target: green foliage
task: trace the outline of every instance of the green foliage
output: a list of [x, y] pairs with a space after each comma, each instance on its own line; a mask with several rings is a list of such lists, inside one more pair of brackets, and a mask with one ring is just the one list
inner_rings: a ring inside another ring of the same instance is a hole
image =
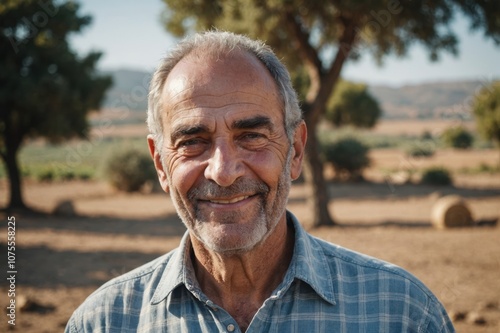
[[435, 150], [432, 146], [428, 145], [415, 144], [408, 146], [405, 152], [406, 156], [413, 157], [431, 157], [435, 154]]
[[438, 149], [437, 143], [439, 142], [428, 140], [424, 140], [417, 136], [401, 134], [399, 135], [394, 135], [375, 132], [368, 129], [348, 127], [342, 127], [333, 130], [331, 126], [325, 125], [319, 127], [317, 134], [320, 142], [325, 143], [337, 140], [343, 137], [353, 137], [361, 141], [371, 149], [397, 148], [405, 152], [410, 147], [414, 146], [421, 147], [427, 147], [431, 150], [435, 145]]
[[489, 174], [491, 175], [500, 173], [500, 165], [492, 165], [482, 162], [476, 167], [466, 167], [459, 169], [460, 173], [472, 175], [470, 174]]
[[358, 84], [346, 81], [340, 81], [337, 85], [335, 91], [329, 100], [325, 114], [325, 118], [336, 126], [351, 125], [355, 127], [370, 128], [374, 126], [382, 113], [378, 103], [369, 92], [366, 84]]
[[430, 167], [432, 168], [425, 169], [422, 174], [421, 183], [429, 185], [438, 185], [442, 186], [451, 185], [453, 182], [452, 177], [450, 173], [446, 168], [440, 167]]
[[[3, 23], [0, 38], [1, 53], [0, 58], [0, 80], [2, 88], [0, 92], [0, 104], [6, 113], [2, 113], [0, 130], [4, 136], [7, 132], [18, 133], [30, 136], [43, 136], [54, 142], [74, 136], [84, 136], [88, 129], [86, 118], [88, 112], [99, 107], [105, 91], [111, 84], [110, 78], [98, 76], [94, 69], [101, 53], [91, 53], [81, 59], [71, 50], [67, 40], [69, 33], [78, 32], [90, 23], [90, 16], [80, 16], [78, 4], [71, 2], [61, 4], [52, 0], [44, 1], [44, 8], [36, 1], [10, 1], [8, 5], [0, 6], [0, 19]], [[33, 19], [47, 18], [39, 23]]]
[[42, 163], [33, 165], [22, 169], [23, 177], [27, 177], [42, 182], [67, 181], [78, 180], [89, 180], [96, 177], [95, 169], [87, 166], [80, 166], [76, 168], [61, 169], [57, 167], [54, 163]]
[[[85, 140], [74, 140], [61, 144], [56, 145], [48, 144], [42, 144], [36, 141], [27, 143], [20, 152], [19, 157], [20, 164], [22, 165], [21, 172], [23, 177], [38, 180], [40, 174], [47, 170], [51, 170], [54, 176], [52, 181], [89, 180], [103, 178], [104, 164], [103, 156], [109, 156], [113, 152], [122, 149], [124, 146], [140, 150], [145, 154], [149, 153], [143, 136], [126, 138], [120, 137], [89, 141]], [[0, 164], [0, 179], [7, 176], [4, 166]], [[93, 149], [88, 149], [90, 144]]]
[[121, 191], [130, 192], [139, 191], [148, 181], [157, 182], [157, 174], [151, 157], [146, 153], [140, 150], [133, 148], [128, 148], [130, 149], [119, 150], [112, 154], [111, 154], [106, 163], [104, 172], [105, 176], [112, 186]]
[[461, 126], [452, 127], [447, 129], [441, 134], [441, 138], [446, 146], [454, 148], [463, 149], [467, 149], [471, 147], [473, 143], [473, 138], [472, 134], [468, 130]]
[[79, 5], [75, 2], [70, 2], [25, 0], [21, 1], [10, 0], [0, 5], [0, 20], [2, 24], [0, 31], [0, 108], [0, 154], [9, 171], [12, 196], [10, 206], [24, 206], [20, 193], [20, 183], [19, 168], [16, 161], [17, 152], [26, 137], [44, 137], [53, 142], [60, 142], [64, 139], [74, 137], [86, 137], [89, 127], [86, 117], [89, 112], [98, 108], [106, 90], [111, 84], [111, 78], [97, 75], [95, 67], [101, 54], [93, 52], [83, 57], [78, 56], [70, 47], [67, 39], [70, 34], [79, 32], [91, 22], [90, 17], [79, 14]]
[[478, 130], [485, 139], [494, 141], [500, 146], [500, 80], [490, 85], [483, 88], [479, 94], [475, 98], [473, 110]]
[[355, 180], [361, 178], [363, 170], [370, 165], [369, 155], [368, 157], [369, 148], [357, 139], [350, 137], [345, 137], [330, 143], [322, 144], [322, 152], [324, 160], [332, 164], [337, 177], [341, 179]]
[[45, 182], [51, 182], [53, 181], [55, 177], [55, 173], [53, 169], [49, 168], [45, 168], [41, 170], [36, 174], [36, 178], [38, 181]]
[[439, 59], [439, 52], [446, 51], [457, 53], [457, 37], [450, 28], [456, 11], [461, 11], [471, 22], [472, 30], [483, 30], [485, 35], [500, 45], [500, 26], [498, 22], [500, 4], [496, 1], [478, 1], [466, 2], [459, 0], [446, 1], [442, 0], [432, 2], [432, 6], [423, 1], [399, 2], [390, 0], [372, 1], [351, 1], [337, 2], [290, 0], [203, 0], [197, 1], [195, 6], [190, 0], [163, 0], [167, 6], [162, 19], [167, 30], [177, 36], [183, 36], [195, 30], [205, 30], [213, 27], [245, 34], [265, 41], [274, 48], [285, 61], [288, 67], [293, 69], [304, 66], [304, 60], [312, 61], [312, 55], [327, 68], [327, 60], [322, 61], [316, 56], [332, 49], [345, 52], [352, 46], [341, 40], [342, 34], [351, 24], [355, 24], [357, 37], [355, 47], [350, 50], [352, 58], [356, 58], [364, 51], [370, 51], [379, 62], [387, 54], [405, 55], [412, 44], [421, 43], [427, 48], [431, 59]]

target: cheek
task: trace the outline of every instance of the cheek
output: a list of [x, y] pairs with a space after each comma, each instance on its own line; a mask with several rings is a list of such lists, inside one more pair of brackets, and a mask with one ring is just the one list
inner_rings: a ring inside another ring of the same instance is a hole
[[171, 190], [173, 190], [184, 196], [193, 186], [196, 181], [199, 177], [203, 170], [199, 162], [193, 161], [184, 161], [180, 158], [173, 158], [166, 161], [166, 162]]
[[285, 167], [286, 161], [286, 153], [284, 156], [280, 151], [272, 150], [265, 150], [258, 153], [252, 154], [248, 154], [246, 161], [247, 165], [252, 171], [255, 174], [265, 183], [272, 188], [276, 188], [279, 178]]

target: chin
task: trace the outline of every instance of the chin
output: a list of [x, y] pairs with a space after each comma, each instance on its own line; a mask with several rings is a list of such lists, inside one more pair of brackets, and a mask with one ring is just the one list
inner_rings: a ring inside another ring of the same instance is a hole
[[268, 237], [272, 230], [268, 228], [268, 224], [260, 222], [251, 226], [229, 224], [213, 226], [202, 225], [202, 227], [194, 229], [194, 234], [198, 240], [202, 242], [207, 249], [222, 254], [229, 255], [242, 254], [251, 251], [264, 241]]

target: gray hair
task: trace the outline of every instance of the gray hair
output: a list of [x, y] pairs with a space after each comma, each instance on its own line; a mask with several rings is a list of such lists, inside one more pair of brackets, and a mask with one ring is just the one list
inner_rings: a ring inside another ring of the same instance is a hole
[[191, 53], [196, 52], [203, 54], [219, 55], [225, 53], [229, 53], [235, 49], [248, 52], [256, 57], [266, 67], [276, 83], [279, 95], [283, 102], [284, 122], [285, 130], [290, 143], [292, 140], [294, 131], [302, 119], [302, 115], [295, 90], [293, 88], [288, 71], [269, 47], [262, 42], [253, 40], [245, 36], [223, 31], [209, 31], [202, 33], [198, 33], [181, 41], [163, 59], [152, 77], [148, 99], [147, 124], [150, 132], [153, 136], [157, 149], [162, 152], [163, 146], [163, 136], [161, 96], [164, 84], [169, 74], [178, 62]]

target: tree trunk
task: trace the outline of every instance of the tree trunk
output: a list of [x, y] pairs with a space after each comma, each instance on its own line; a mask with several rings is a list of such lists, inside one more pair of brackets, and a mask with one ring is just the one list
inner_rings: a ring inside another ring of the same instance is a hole
[[26, 205], [24, 203], [22, 195], [21, 177], [18, 163], [17, 158], [17, 149], [10, 149], [7, 146], [6, 154], [2, 156], [8, 173], [10, 193], [9, 192], [10, 197], [8, 202], [7, 211], [13, 211], [17, 210], [26, 209]]
[[335, 224], [329, 213], [328, 208], [329, 197], [323, 171], [323, 165], [319, 152], [319, 144], [316, 136], [317, 126], [321, 117], [324, 113], [328, 100], [340, 76], [341, 69], [347, 59], [356, 39], [356, 21], [351, 17], [342, 17], [338, 19], [344, 23], [344, 30], [339, 40], [339, 47], [336, 55], [328, 70], [324, 70], [318, 51], [310, 42], [311, 36], [307, 28], [303, 26], [300, 17], [296, 16], [294, 8], [290, 7], [285, 11], [287, 28], [293, 38], [295, 50], [300, 54], [310, 79], [310, 84], [303, 107], [304, 115], [308, 130], [308, 143], [306, 151], [306, 160], [308, 164], [306, 176], [313, 189], [313, 194], [309, 199], [310, 203], [313, 208], [313, 227], [326, 225], [331, 226]]
[[312, 187], [313, 193], [308, 199], [309, 203], [309, 207], [312, 207], [313, 219], [312, 226], [316, 227], [321, 226], [331, 226], [336, 224], [330, 215], [328, 209], [328, 204], [329, 200], [327, 184], [326, 183], [323, 172], [323, 164], [320, 157], [319, 142], [314, 131], [308, 131], [308, 140], [306, 152], [306, 161], [308, 165], [306, 175], [308, 182]]
[[23, 135], [21, 131], [16, 127], [10, 116], [4, 116], [3, 119], [5, 123], [5, 130], [2, 138], [5, 145], [5, 149], [0, 151], [0, 156], [4, 162], [7, 172], [9, 180], [9, 197], [8, 204], [6, 208], [7, 212], [27, 209], [22, 196], [21, 176], [17, 156], [22, 141]]

